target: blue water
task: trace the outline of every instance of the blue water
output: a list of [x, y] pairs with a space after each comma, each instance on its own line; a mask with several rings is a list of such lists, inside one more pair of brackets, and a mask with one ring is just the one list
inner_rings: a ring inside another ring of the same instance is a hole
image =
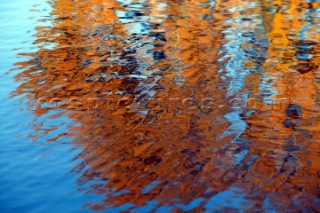
[[[33, 131], [32, 124], [34, 117], [26, 107], [26, 103], [20, 99], [20, 97], [9, 98], [10, 94], [19, 83], [15, 82], [13, 78], [15, 72], [6, 73], [15, 66], [12, 65], [20, 60], [16, 55], [21, 52], [28, 52], [35, 49], [32, 43], [35, 39], [33, 35], [35, 31], [34, 27], [40, 24], [36, 21], [40, 18], [49, 15], [50, 7], [45, 1], [37, 0], [30, 0], [26, 1], [22, 0], [6, 1], [0, 0], [0, 38], [1, 42], [0, 51], [0, 67], [1, 73], [0, 100], [0, 115], [1, 119], [0, 128], [1, 132], [0, 137], [0, 208], [0, 212], [4, 213], [27, 212], [34, 213], [39, 212], [91, 212], [84, 208], [85, 201], [89, 199], [96, 199], [97, 196], [87, 195], [81, 193], [77, 193], [78, 188], [76, 182], [80, 174], [71, 173], [72, 168], [78, 163], [70, 160], [77, 154], [78, 150], [71, 150], [71, 146], [66, 144], [62, 145], [53, 144], [44, 146], [33, 143], [29, 136]], [[41, 12], [33, 12], [34, 4], [39, 4], [38, 8]]]

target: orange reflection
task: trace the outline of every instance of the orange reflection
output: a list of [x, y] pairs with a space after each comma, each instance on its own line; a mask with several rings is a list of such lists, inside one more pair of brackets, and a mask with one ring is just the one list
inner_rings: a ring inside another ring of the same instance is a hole
[[[36, 44], [40, 49], [33, 53], [25, 53], [32, 59], [17, 63], [23, 70], [15, 77], [22, 82], [14, 95], [27, 94], [38, 118], [49, 115], [51, 120], [65, 115], [76, 123], [69, 126], [68, 132], [60, 132], [48, 140], [53, 143], [68, 135], [72, 137], [76, 146], [82, 146], [82, 152], [76, 157], [83, 160], [74, 170], [82, 174], [79, 184], [94, 182], [87, 191], [105, 195], [104, 203], [89, 205], [94, 209], [120, 206], [127, 203], [142, 206], [155, 199], [159, 206], [164, 205], [180, 208], [177, 204], [186, 205], [199, 197], [205, 200], [192, 210], [201, 212], [209, 202], [210, 198], [233, 187], [245, 190], [245, 200], [250, 200], [250, 205], [240, 207], [249, 210], [268, 208], [262, 205], [267, 200], [277, 209], [314, 208], [319, 191], [319, 140], [316, 114], [319, 110], [317, 104], [317, 90], [312, 82], [316, 79], [316, 70], [319, 63], [319, 45], [315, 37], [306, 30], [308, 39], [300, 39], [298, 32], [307, 22], [303, 20], [285, 21], [289, 18], [307, 14], [306, 6], [297, 0], [295, 5], [275, 0], [271, 9], [266, 1], [180, 1], [152, 1], [144, 2], [55, 0], [53, 5], [52, 26], [38, 28]], [[248, 100], [242, 110], [231, 108], [234, 100], [247, 101], [241, 94], [245, 94], [262, 104], [262, 108], [253, 107]], [[280, 107], [269, 102], [266, 98], [286, 98]], [[312, 3], [311, 7], [317, 7], [318, 3]], [[312, 55], [310, 59], [305, 59], [307, 54]], [[305, 95], [301, 96], [301, 87]]]

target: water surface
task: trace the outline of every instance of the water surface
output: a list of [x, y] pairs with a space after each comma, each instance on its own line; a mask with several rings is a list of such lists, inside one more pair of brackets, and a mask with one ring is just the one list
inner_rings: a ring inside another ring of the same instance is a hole
[[115, 1], [32, 0], [27, 2], [17, 1], [0, 1], [1, 38], [1, 100], [1, 153], [0, 203], [2, 212], [94, 212], [101, 209], [110, 212], [263, 212], [320, 212], [320, 107], [319, 103], [320, 75], [320, 6], [319, 2], [298, 0], [286, 1], [267, 0], [215, 1]]

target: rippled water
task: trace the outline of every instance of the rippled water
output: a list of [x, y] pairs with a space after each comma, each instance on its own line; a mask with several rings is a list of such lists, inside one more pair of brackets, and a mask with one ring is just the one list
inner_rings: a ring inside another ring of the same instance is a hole
[[0, 189], [0, 212], [94, 212], [98, 210], [109, 212], [133, 211], [137, 212], [320, 212], [320, 3], [312, 0], [271, 1], [263, 0], [222, 1], [218, 0], [183, 1], [67, 0], [24, 0], [0, 1], [0, 37], [1, 99], [0, 150], [1, 166]]

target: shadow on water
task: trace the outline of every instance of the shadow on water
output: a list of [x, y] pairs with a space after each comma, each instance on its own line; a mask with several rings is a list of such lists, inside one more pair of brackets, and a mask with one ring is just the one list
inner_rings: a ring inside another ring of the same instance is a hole
[[[319, 91], [319, 13], [319, 3], [311, 1], [245, 1], [156, 1], [94, 1], [51, 0], [53, 10], [50, 17], [52, 25], [37, 28], [36, 40], [37, 52], [23, 53], [28, 59], [15, 64], [20, 71], [15, 78], [21, 84], [12, 95], [25, 95], [35, 116], [34, 141], [44, 138], [50, 143], [72, 143], [83, 151], [74, 159], [82, 159], [73, 171], [82, 175], [78, 181], [79, 187], [87, 193], [105, 194], [105, 199], [97, 203], [88, 201], [88, 206], [93, 209], [113, 208], [118, 210], [165, 211], [229, 211], [233, 210], [268, 211], [319, 211], [320, 178]], [[46, 123], [53, 119], [58, 121], [63, 115], [70, 119], [67, 131], [56, 131], [59, 125], [48, 129]]]

